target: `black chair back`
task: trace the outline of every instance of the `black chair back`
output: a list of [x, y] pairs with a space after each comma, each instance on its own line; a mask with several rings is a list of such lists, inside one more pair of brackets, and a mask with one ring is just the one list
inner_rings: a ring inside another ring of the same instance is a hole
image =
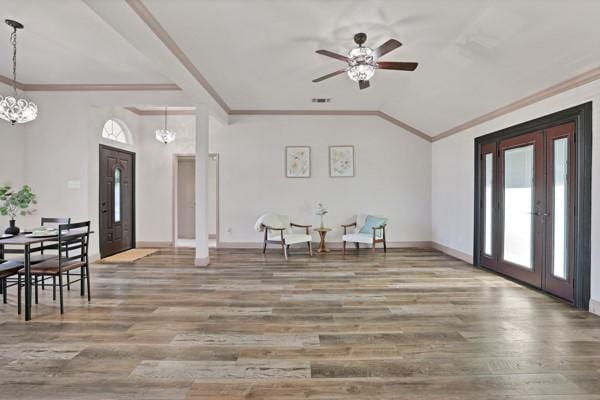
[[70, 224], [71, 220], [71, 218], [60, 218], [42, 217], [41, 220], [41, 225], [44, 226], [48, 224], [59, 224], [57, 225], [64, 224]]
[[78, 260], [79, 261], [88, 262], [88, 253], [90, 229], [90, 221], [85, 221], [85, 222], [62, 224], [59, 225], [58, 245], [59, 253], [59, 264], [62, 268], [62, 265], [70, 261]]
[[[52, 225], [68, 224], [71, 222], [71, 218], [66, 218], [42, 217], [41, 220], [41, 226]], [[38, 250], [39, 250], [40, 254], [44, 254], [44, 250], [49, 250], [56, 249], [56, 245], [47, 245], [46, 246], [44, 242], [42, 242]]]

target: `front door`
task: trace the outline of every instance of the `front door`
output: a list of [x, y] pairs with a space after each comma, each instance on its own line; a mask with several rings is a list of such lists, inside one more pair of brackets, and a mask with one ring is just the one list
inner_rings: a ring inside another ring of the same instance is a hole
[[573, 221], [575, 200], [575, 123], [567, 123], [492, 143], [482, 145], [480, 162], [481, 178], [481, 240], [480, 260], [483, 265], [570, 301], [573, 299], [574, 265]]
[[99, 191], [100, 202], [99, 206], [100, 212], [100, 252], [102, 258], [130, 249], [134, 247], [134, 196], [135, 154], [108, 146], [100, 145], [99, 169], [100, 173], [99, 180], [100, 184]]

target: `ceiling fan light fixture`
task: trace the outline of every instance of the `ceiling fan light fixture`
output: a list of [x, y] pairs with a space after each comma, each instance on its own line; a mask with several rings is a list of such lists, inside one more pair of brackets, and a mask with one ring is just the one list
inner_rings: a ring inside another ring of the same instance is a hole
[[372, 48], [366, 47], [358, 47], [353, 49], [348, 53], [349, 57], [348, 61], [349, 67], [347, 73], [350, 79], [356, 82], [361, 81], [367, 81], [373, 77], [375, 70], [375, 61]]
[[360, 65], [353, 66], [348, 69], [347, 73], [350, 79], [356, 82], [361, 81], [368, 81], [373, 77], [375, 69], [372, 65], [364, 64]]
[[344, 73], [345, 72], [351, 80], [358, 83], [359, 89], [363, 90], [370, 87], [369, 81], [373, 76], [376, 69], [402, 71], [413, 71], [419, 66], [417, 62], [385, 62], [378, 61], [381, 57], [398, 48], [403, 45], [397, 39], [389, 39], [381, 45], [374, 49], [363, 46], [368, 36], [364, 33], [357, 33], [354, 37], [354, 41], [359, 46], [350, 50], [346, 56], [338, 53], [323, 49], [317, 50], [315, 53], [342, 61], [346, 62], [346, 67], [312, 80], [312, 82], [317, 83]]

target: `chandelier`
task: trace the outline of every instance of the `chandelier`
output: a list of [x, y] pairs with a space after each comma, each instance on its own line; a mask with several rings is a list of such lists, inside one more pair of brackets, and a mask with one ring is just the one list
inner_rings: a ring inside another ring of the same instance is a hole
[[25, 27], [22, 24], [13, 20], [8, 19], [4, 22], [14, 29], [10, 36], [10, 40], [13, 50], [12, 57], [13, 67], [12, 71], [13, 75], [13, 84], [14, 96], [4, 96], [0, 95], [0, 118], [10, 122], [13, 126], [16, 123], [26, 123], [35, 119], [38, 113], [38, 109], [36, 104], [23, 98], [18, 98], [17, 90], [16, 69], [17, 43], [17, 30]]
[[155, 138], [159, 141], [165, 144], [166, 144], [170, 143], [174, 141], [176, 136], [176, 132], [169, 130], [168, 131], [167, 124], [168, 112], [168, 108], [169, 107], [165, 106], [164, 123], [164, 129], [157, 129], [155, 132]]

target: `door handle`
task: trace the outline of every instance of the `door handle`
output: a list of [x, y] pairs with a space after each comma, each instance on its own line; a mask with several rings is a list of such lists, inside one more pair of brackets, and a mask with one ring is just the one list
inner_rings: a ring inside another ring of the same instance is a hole
[[109, 211], [105, 209], [101, 211], [103, 212], [101, 213], [106, 213]]

